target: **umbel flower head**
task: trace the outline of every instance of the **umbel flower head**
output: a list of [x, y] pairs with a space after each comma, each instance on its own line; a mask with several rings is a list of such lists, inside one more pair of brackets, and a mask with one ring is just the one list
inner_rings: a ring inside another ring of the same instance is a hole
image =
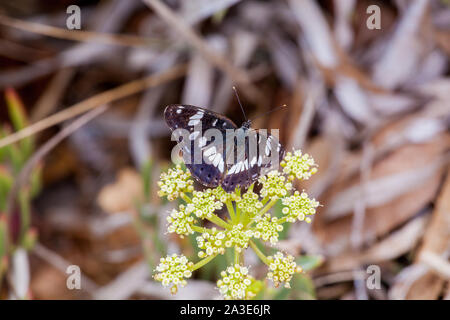
[[169, 169], [167, 173], [162, 173], [157, 185], [161, 188], [158, 194], [161, 197], [166, 195], [169, 201], [174, 200], [179, 197], [186, 192], [191, 192], [194, 190], [190, 172], [182, 170], [181, 166], [177, 165], [174, 169]]
[[156, 268], [157, 274], [153, 276], [155, 280], [162, 282], [162, 285], [167, 287], [172, 284], [171, 292], [176, 294], [178, 285], [185, 286], [188, 282], [184, 279], [191, 278], [192, 272], [193, 263], [188, 261], [188, 259], [183, 255], [179, 256], [175, 254], [170, 255], [165, 258], [160, 258], [160, 264]]
[[279, 232], [283, 231], [283, 225], [279, 223], [279, 219], [276, 217], [271, 217], [270, 214], [266, 214], [255, 218], [255, 226], [254, 237], [258, 239], [260, 238], [265, 241], [269, 241], [272, 244], [276, 244], [278, 241]]
[[292, 188], [292, 183], [286, 181], [286, 177], [279, 172], [280, 171], [273, 170], [266, 175], [259, 178], [259, 182], [262, 186], [260, 193], [262, 197], [279, 198], [285, 197]]
[[315, 164], [313, 159], [307, 154], [302, 154], [301, 150], [297, 150], [293, 153], [287, 152], [285, 157], [280, 164], [283, 168], [283, 172], [288, 175], [289, 180], [299, 179], [302, 180], [306, 180], [310, 178], [314, 174], [317, 172], [317, 168]]
[[262, 202], [259, 201], [259, 195], [250, 190], [248, 190], [242, 197], [236, 200], [237, 208], [244, 213], [249, 216], [253, 216], [256, 215], [263, 206]]
[[225, 270], [221, 272], [221, 279], [217, 280], [217, 285], [224, 298], [228, 300], [232, 299], [237, 300], [241, 300], [251, 298], [254, 296], [254, 293], [247, 289], [251, 286], [255, 279], [248, 274], [248, 268], [237, 264], [233, 265], [235, 266], [230, 266]]
[[317, 208], [320, 204], [314, 199], [309, 199], [307, 194], [305, 192], [299, 193], [297, 190], [293, 195], [282, 199], [282, 203], [285, 207], [283, 208], [282, 213], [286, 215], [286, 220], [289, 222], [295, 222], [295, 220], [303, 221], [304, 220], [309, 223], [312, 220], [307, 216], [315, 214]]
[[169, 233], [176, 233], [182, 237], [194, 233], [192, 227], [195, 221], [196, 221], [192, 215], [186, 211], [186, 207], [184, 205], [180, 205], [178, 210], [174, 209], [172, 210], [171, 214], [167, 217], [167, 221], [169, 224], [167, 229]]
[[223, 203], [219, 201], [218, 202], [213, 194], [211, 189], [207, 189], [205, 192], [199, 191], [194, 191], [193, 196], [190, 203], [188, 203], [186, 209], [187, 213], [191, 213], [195, 214], [199, 218], [210, 218], [215, 211], [221, 209], [223, 205]]
[[297, 267], [296, 263], [294, 261], [294, 257], [291, 255], [284, 256], [282, 252], [277, 252], [274, 256], [270, 256], [267, 258], [269, 262], [269, 271], [267, 274], [267, 278], [273, 281], [276, 287], [278, 287], [280, 283], [284, 283], [285, 288], [291, 288], [289, 283], [293, 276], [295, 272], [301, 272], [301, 268]]
[[[171, 292], [176, 293], [178, 286], [184, 286], [193, 272], [229, 250], [234, 253], [234, 264], [221, 272], [217, 287], [225, 299], [251, 299], [256, 295], [261, 281], [254, 279], [249, 273], [249, 268], [244, 265], [244, 251], [251, 248], [267, 267], [267, 279], [272, 280], [275, 286], [283, 285], [290, 288], [290, 281], [295, 273], [301, 272], [293, 256], [277, 252], [267, 256], [260, 250], [255, 240], [269, 246], [269, 251], [278, 241], [285, 224], [300, 221], [310, 222], [319, 204], [316, 200], [308, 197], [307, 193], [294, 190], [292, 181], [307, 179], [318, 170], [312, 157], [299, 151], [288, 152], [281, 163], [282, 171], [271, 171], [259, 178], [258, 182], [261, 187], [259, 192], [254, 191], [254, 184], [246, 190], [236, 189], [228, 194], [221, 187], [194, 191], [193, 180], [189, 172], [184, 170], [179, 166], [162, 174], [158, 184], [160, 188], [159, 195], [171, 201], [178, 199], [184, 203], [172, 210], [167, 218], [169, 233], [175, 233], [182, 237], [195, 233], [199, 259], [197, 263], [189, 262], [185, 256], [171, 255], [161, 260], [155, 271], [154, 278], [165, 286], [171, 286]], [[270, 211], [278, 201], [282, 205], [281, 216], [276, 216]], [[218, 211], [224, 208], [229, 212], [225, 217], [218, 215]], [[206, 227], [205, 220], [215, 225], [212, 227]]]

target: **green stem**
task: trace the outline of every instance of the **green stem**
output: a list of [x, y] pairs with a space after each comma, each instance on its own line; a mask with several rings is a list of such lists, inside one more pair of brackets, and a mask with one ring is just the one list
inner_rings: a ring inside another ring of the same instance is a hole
[[254, 242], [250, 240], [250, 245], [260, 259], [267, 265], [271, 264], [270, 263], [266, 256], [264, 254], [257, 246]]
[[277, 201], [276, 199], [272, 199], [256, 216], [256, 217], [261, 216], [263, 215], [275, 205]]
[[233, 205], [231, 201], [232, 200], [227, 200], [225, 204], [226, 204], [227, 209], [231, 220], [233, 222], [235, 221], [236, 217], [234, 210]]
[[31, 215], [30, 208], [30, 202], [28, 190], [24, 190], [19, 192], [20, 212], [21, 221], [20, 228], [20, 238], [22, 241], [30, 225], [30, 219]]
[[183, 194], [182, 192], [181, 197], [186, 203], [190, 203], [192, 202], [191, 198], [189, 198], [184, 192]]
[[234, 262], [235, 264], [239, 264], [240, 258], [240, 254], [236, 248], [234, 248]]
[[194, 225], [192, 226], [191, 226], [193, 230], [199, 233], [212, 233], [213, 231], [211, 229], [207, 228]]
[[216, 252], [216, 254], [209, 256], [205, 258], [193, 265], [191, 271], [194, 271], [202, 267], [214, 259], [218, 254]]
[[206, 217], [206, 219], [225, 229], [230, 229], [233, 227], [215, 214], [212, 214], [211, 217]]
[[266, 206], [261, 209], [261, 211], [254, 216], [252, 220], [245, 224], [247, 228], [249, 226], [251, 226], [254, 222], [256, 220], [254, 219], [263, 215], [269, 210], [276, 204], [277, 200], [271, 200]]
[[278, 223], [281, 224], [285, 223], [287, 219], [286, 215], [285, 217], [282, 218], [278, 220]]
[[133, 222], [136, 230], [140, 238], [143, 250], [143, 254], [147, 264], [148, 265], [150, 270], [154, 269], [155, 263], [154, 259], [153, 257], [151, 248], [147, 245], [148, 243], [148, 233], [143, 223], [139, 214], [139, 213], [135, 216], [134, 217]]
[[[236, 201], [236, 221], [240, 221], [240, 215], [241, 211], [239, 207], [238, 208], [238, 204]], [[236, 192], [236, 194], [239, 198], [240, 196], [240, 189], [237, 189]]]

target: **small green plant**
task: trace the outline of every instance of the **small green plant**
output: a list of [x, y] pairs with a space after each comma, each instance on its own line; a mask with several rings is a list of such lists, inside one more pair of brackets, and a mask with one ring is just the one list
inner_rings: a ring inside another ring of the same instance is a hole
[[[17, 186], [17, 190], [13, 190], [22, 169], [33, 153], [34, 149], [34, 142], [32, 137], [27, 137], [16, 143], [0, 148], [0, 288], [2, 283], [2, 279], [7, 272], [10, 258], [14, 253], [17, 248], [31, 249], [36, 239], [36, 232], [31, 226], [31, 200], [38, 192], [40, 188], [41, 165], [34, 168], [29, 176], [22, 184]], [[0, 128], [0, 139], [12, 133], [12, 130], [19, 131], [28, 125], [28, 121], [24, 106], [18, 95], [13, 89], [10, 88], [5, 91], [5, 98], [12, 127], [8, 124], [3, 124]]]
[[[171, 293], [176, 293], [179, 286], [185, 286], [192, 273], [204, 266], [218, 256], [232, 250], [234, 257], [234, 262], [221, 272], [216, 285], [225, 299], [250, 299], [256, 297], [266, 283], [251, 276], [249, 268], [244, 265], [244, 250], [251, 248], [268, 268], [266, 278], [274, 283], [276, 288], [281, 284], [288, 289], [294, 274], [304, 272], [293, 256], [279, 251], [266, 257], [258, 244], [264, 243], [273, 246], [279, 241], [280, 234], [288, 224], [298, 221], [312, 222], [310, 216], [314, 214], [319, 204], [315, 199], [310, 199], [306, 193], [294, 190], [292, 181], [308, 179], [317, 171], [317, 166], [309, 155], [298, 150], [292, 153], [288, 152], [281, 163], [282, 172], [274, 170], [259, 178], [260, 192], [254, 192], [255, 183], [245, 191], [237, 189], [233, 192], [227, 193], [220, 187], [198, 191], [194, 190], [191, 174], [179, 165], [161, 174], [159, 185], [159, 196], [166, 197], [170, 201], [181, 200], [179, 207], [171, 212], [167, 219], [169, 233], [174, 233], [182, 237], [197, 234], [196, 239], [199, 261], [195, 263], [183, 255], [172, 254], [160, 259], [160, 262], [155, 271], [154, 279], [161, 282], [163, 286], [170, 287]], [[282, 217], [273, 216], [270, 211], [278, 203], [282, 204]], [[225, 207], [228, 212], [227, 218], [221, 218], [216, 212]], [[206, 228], [205, 220], [215, 225]]]

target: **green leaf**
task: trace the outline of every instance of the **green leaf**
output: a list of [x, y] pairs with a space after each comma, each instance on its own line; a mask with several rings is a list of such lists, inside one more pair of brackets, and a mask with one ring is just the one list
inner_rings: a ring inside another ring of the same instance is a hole
[[42, 166], [43, 165], [39, 164], [32, 170], [30, 178], [30, 186], [31, 198], [34, 198], [39, 192], [41, 188], [42, 168]]
[[314, 269], [318, 267], [323, 263], [324, 259], [322, 256], [318, 255], [305, 255], [298, 257], [296, 260], [297, 265], [301, 267], [302, 267], [303, 271], [309, 271]]
[[[11, 146], [8, 145], [7, 146], [1, 147], [0, 150], [0, 162], [2, 162], [3, 164], [4, 159], [5, 159], [9, 152], [7, 149]], [[8, 135], [9, 135], [11, 131], [7, 125], [4, 125], [4, 126], [0, 128], [0, 139], [2, 139]]]
[[296, 274], [291, 281], [293, 296], [295, 299], [306, 300], [316, 299], [315, 288], [314, 283], [310, 277], [308, 275], [304, 274]]
[[8, 242], [8, 237], [7, 222], [6, 218], [3, 213], [0, 216], [0, 260], [5, 256], [8, 254], [7, 248]]
[[7, 88], [5, 91], [5, 97], [8, 108], [9, 114], [14, 128], [17, 132], [29, 124], [28, 123], [25, 111], [23, 104], [18, 95], [16, 91], [12, 88]]
[[30, 197], [30, 193], [28, 187], [24, 187], [23, 189], [19, 191], [18, 197], [20, 214], [20, 241], [22, 241], [31, 224], [31, 218]]
[[[17, 131], [21, 130], [29, 124], [27, 116], [25, 110], [24, 106], [19, 96], [16, 91], [12, 88], [7, 88], [5, 92], [5, 97], [8, 108], [9, 115], [14, 129]], [[33, 147], [32, 137], [26, 137], [19, 142], [20, 150], [24, 159], [28, 158], [31, 155]]]
[[255, 294], [255, 297], [252, 298], [252, 300], [260, 300], [264, 294], [265, 284], [263, 281], [259, 280], [255, 280], [247, 289], [249, 291]]
[[13, 178], [11, 174], [4, 167], [0, 166], [0, 210], [6, 210], [6, 204], [8, 196], [9, 193], [13, 183]]
[[8, 155], [15, 175], [19, 173], [25, 161], [25, 160], [19, 148], [15, 145], [9, 145], [7, 149]]
[[276, 290], [274, 296], [273, 295], [273, 300], [284, 300], [288, 299], [289, 295], [292, 293], [292, 289], [288, 289], [288, 288], [283, 287]]
[[21, 243], [22, 247], [26, 249], [26, 250], [30, 250], [33, 248], [36, 243], [37, 239], [37, 232], [34, 228], [30, 228], [25, 234], [23, 238]]
[[[314, 284], [310, 277], [306, 274], [300, 273], [302, 274], [295, 274], [291, 281], [291, 289], [285, 288], [284, 287], [277, 290], [272, 299], [279, 300], [284, 300], [290, 298], [305, 300], [315, 299], [315, 289]], [[323, 262], [323, 257], [318, 255], [304, 255], [296, 259], [296, 263], [305, 271], [309, 271], [314, 269], [320, 266]]]
[[[18, 145], [12, 144], [11, 144], [4, 147], [0, 148], [0, 157], [6, 161], [4, 162], [8, 161], [12, 168], [14, 174], [18, 173], [23, 163], [23, 159], [20, 151], [17, 146]], [[0, 131], [0, 138], [4, 138], [12, 133], [11, 129], [8, 125], [4, 125], [2, 129]]]
[[141, 170], [141, 175], [143, 183], [144, 197], [145, 200], [148, 201], [150, 200], [151, 191], [152, 183], [152, 174], [153, 164], [151, 159], [148, 159], [142, 166], [140, 172]]
[[[273, 208], [274, 216], [280, 219], [281, 218], [285, 215], [282, 212], [283, 207], [284, 207], [281, 200], [278, 200], [275, 204]], [[292, 224], [290, 223], [286, 223], [284, 224], [283, 225], [283, 229], [280, 233], [279, 231], [279, 239], [282, 240], [287, 239], [289, 230]]]

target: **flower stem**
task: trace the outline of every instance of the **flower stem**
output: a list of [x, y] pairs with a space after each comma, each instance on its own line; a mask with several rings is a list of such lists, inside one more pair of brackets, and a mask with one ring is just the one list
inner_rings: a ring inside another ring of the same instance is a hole
[[227, 200], [225, 204], [226, 204], [227, 209], [230, 216], [231, 221], [234, 222], [236, 218], [236, 217], [233, 206], [232, 202], [229, 200]]
[[252, 225], [255, 220], [255, 218], [259, 217], [263, 215], [274, 206], [277, 201], [278, 200], [272, 199], [261, 211], [254, 216], [252, 220], [249, 221], [246, 225], [247, 227]]
[[235, 264], [239, 264], [239, 262], [240, 254], [236, 248], [234, 248], [234, 262]]
[[211, 229], [207, 228], [194, 225], [192, 225], [192, 229], [197, 232], [200, 233], [212, 233], [213, 231]]
[[250, 240], [249, 244], [255, 252], [258, 257], [267, 265], [271, 264], [270, 263], [266, 256], [264, 254], [257, 246], [254, 242]]
[[286, 216], [278, 220], [278, 223], [281, 224], [285, 223], [287, 221], [287, 217]]
[[184, 192], [183, 194], [182, 192], [181, 197], [186, 203], [190, 203], [192, 202], [191, 198], [189, 198]]
[[214, 259], [218, 254], [217, 252], [216, 254], [209, 256], [201, 260], [192, 266], [192, 267], [191, 271], [194, 271], [202, 267]]
[[214, 214], [213, 213], [210, 217], [206, 217], [206, 219], [225, 229], [231, 229], [232, 227], [232, 226], [216, 215]]
[[264, 214], [276, 204], [277, 200], [278, 199], [272, 199], [256, 216], [256, 217], [261, 216]]
[[[237, 204], [237, 201], [236, 203], [236, 210], [235, 214], [236, 218], [236, 221], [240, 221], [240, 213], [241, 211]], [[239, 190], [241, 189], [237, 189], [236, 191], [236, 195], [240, 198], [241, 191]]]

